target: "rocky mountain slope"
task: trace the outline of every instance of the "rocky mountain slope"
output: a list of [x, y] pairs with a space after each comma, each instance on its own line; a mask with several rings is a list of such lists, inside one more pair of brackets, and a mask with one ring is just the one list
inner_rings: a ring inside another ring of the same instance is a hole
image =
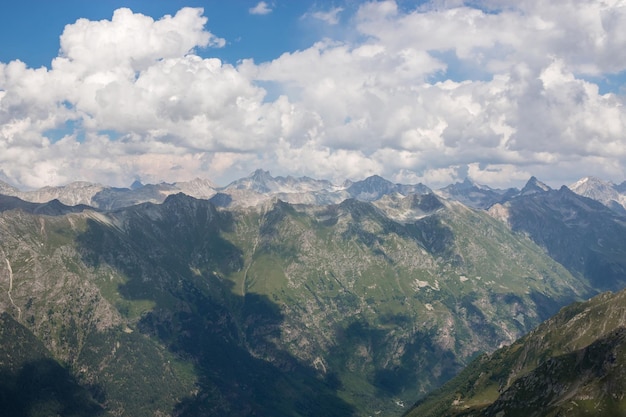
[[118, 188], [83, 182], [74, 182], [64, 186], [48, 187], [30, 191], [21, 191], [14, 187], [0, 181], [0, 195], [16, 197], [32, 203], [44, 203], [55, 200], [67, 205], [86, 205], [103, 210], [112, 210], [148, 202], [160, 204], [170, 195], [181, 193], [200, 199], [217, 199], [218, 205], [228, 207], [249, 207], [259, 205], [276, 198], [289, 203], [322, 205], [337, 204], [348, 198], [355, 198], [362, 201], [374, 201], [386, 195], [397, 193], [402, 195], [417, 194], [426, 194], [432, 191], [422, 184], [411, 185], [395, 184], [379, 176], [374, 175], [363, 180], [354, 182], [348, 181], [341, 185], [335, 185], [326, 180], [318, 180], [307, 177], [274, 177], [267, 171], [259, 169], [247, 176], [236, 180], [224, 187], [220, 187], [208, 180], [198, 178], [191, 181], [174, 183], [146, 184], [136, 181], [128, 188]]
[[596, 200], [600, 202], [619, 214], [626, 215], [626, 202], [625, 183], [618, 185], [593, 177], [585, 177], [567, 187], [577, 194]]
[[[583, 279], [571, 275], [531, 241], [485, 213], [435, 196], [394, 193], [372, 203], [350, 199], [331, 205], [293, 205], [276, 199], [254, 208], [219, 209], [209, 201], [176, 194], [158, 205], [147, 203], [104, 213], [82, 208], [44, 214], [38, 209], [7, 209], [0, 213], [0, 309], [31, 334], [70, 375], [105, 415], [303, 415], [399, 415], [404, 406], [455, 375], [476, 354], [512, 342], [567, 303], [593, 292]], [[25, 348], [9, 342], [7, 350]], [[6, 370], [17, 379], [16, 366]]]
[[563, 309], [555, 316], [516, 342], [491, 354], [479, 357], [455, 378], [441, 388], [417, 403], [407, 415], [411, 417], [460, 416], [621, 416], [626, 415], [626, 399], [624, 395], [626, 388], [626, 290], [616, 294], [605, 293], [583, 303], [577, 303]]
[[[363, 201], [375, 201], [386, 195], [397, 193], [405, 196], [411, 194], [427, 194], [434, 191], [422, 184], [403, 184], [393, 183], [377, 175], [358, 181], [346, 181], [342, 184], [336, 185], [326, 180], [319, 180], [307, 177], [274, 177], [267, 171], [260, 169], [221, 188], [207, 179], [196, 178], [190, 181], [172, 183], [146, 184], [136, 181], [128, 188], [119, 188], [79, 181], [62, 186], [49, 187], [28, 191], [22, 191], [0, 180], [0, 195], [19, 197], [23, 200], [36, 203], [44, 203], [55, 199], [67, 205], [85, 205], [104, 210], [116, 209], [146, 202], [161, 203], [170, 195], [181, 192], [194, 198], [209, 199], [217, 196], [220, 205], [234, 207], [251, 207], [275, 198], [294, 204], [314, 204], [318, 205], [337, 204], [350, 197]], [[551, 190], [549, 186], [532, 177], [522, 190], [515, 188], [499, 189], [476, 183], [469, 178], [436, 190], [437, 194], [444, 198], [460, 202], [470, 207], [485, 210], [499, 203], [504, 203], [516, 196]], [[626, 182], [618, 185], [593, 177], [585, 177], [568, 187], [575, 193], [598, 201], [622, 215], [626, 215]]]
[[490, 214], [506, 223], [514, 231], [524, 233], [545, 250], [555, 260], [565, 267], [573, 274], [586, 280], [591, 287], [602, 291], [622, 289], [626, 284], [626, 217], [619, 215], [599, 202], [579, 195], [564, 186], [558, 190], [535, 188], [533, 192], [519, 195], [502, 204], [496, 204], [489, 209]]
[[514, 188], [510, 188], [506, 190], [494, 189], [485, 185], [478, 184], [467, 177], [463, 182], [458, 182], [439, 189], [438, 192], [442, 197], [452, 200], [458, 201], [470, 207], [481, 209], [487, 209], [497, 203], [503, 202], [514, 196], [519, 194], [519, 190]]

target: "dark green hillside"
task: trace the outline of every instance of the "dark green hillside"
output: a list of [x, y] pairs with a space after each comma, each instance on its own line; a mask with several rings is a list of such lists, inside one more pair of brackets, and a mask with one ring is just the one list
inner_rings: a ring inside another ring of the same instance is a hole
[[440, 416], [614, 416], [626, 415], [626, 400], [623, 394], [626, 388], [626, 290], [616, 294], [605, 293], [584, 303], [577, 303], [563, 309], [555, 316], [512, 345], [477, 359], [455, 378], [417, 403], [407, 416], [433, 417]]

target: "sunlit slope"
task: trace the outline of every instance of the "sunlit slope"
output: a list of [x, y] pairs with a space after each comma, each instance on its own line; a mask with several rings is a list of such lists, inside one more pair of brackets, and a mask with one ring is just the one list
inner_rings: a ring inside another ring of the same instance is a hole
[[476, 359], [460, 374], [440, 389], [434, 392], [418, 403], [408, 416], [493, 416], [498, 415], [515, 416], [575, 416], [626, 415], [626, 403], [622, 394], [626, 388], [626, 291], [615, 294], [606, 293], [583, 303], [576, 303], [563, 309], [555, 316], [510, 346]]

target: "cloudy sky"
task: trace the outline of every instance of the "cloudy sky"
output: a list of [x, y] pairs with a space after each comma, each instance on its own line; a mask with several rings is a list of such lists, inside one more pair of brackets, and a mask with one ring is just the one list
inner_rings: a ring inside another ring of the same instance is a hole
[[537, 0], [410, 1], [198, 0], [140, 1], [26, 0], [2, 6], [0, 21], [0, 180], [25, 189], [80, 180], [125, 187], [138, 178], [144, 182], [174, 182], [203, 177], [222, 185], [262, 167], [275, 175], [308, 176], [338, 181], [378, 174], [392, 181], [440, 186], [469, 177], [478, 182], [498, 187], [523, 184], [532, 174], [555, 187], [591, 174], [620, 183], [626, 179], [626, 0], [562, 0], [556, 3]]

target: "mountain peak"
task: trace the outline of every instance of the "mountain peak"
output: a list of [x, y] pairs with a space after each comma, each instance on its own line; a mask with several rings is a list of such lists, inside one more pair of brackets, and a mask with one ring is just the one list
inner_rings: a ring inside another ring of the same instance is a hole
[[130, 186], [131, 191], [132, 190], [136, 190], [141, 188], [145, 185], [138, 179], [134, 181], [133, 182]]
[[588, 176], [582, 178], [570, 186], [569, 187], [570, 189], [585, 185], [596, 184], [608, 185], [613, 186], [612, 182], [603, 180], [597, 177], [592, 176]]
[[261, 169], [256, 169], [249, 177], [251, 178], [267, 180], [269, 179], [273, 179], [269, 171]]
[[373, 175], [363, 180], [352, 183], [347, 189], [348, 193], [353, 197], [359, 200], [368, 201], [373, 201], [377, 200], [383, 196], [391, 193], [397, 191], [398, 187], [391, 182], [378, 175]]
[[375, 174], [368, 177], [363, 180], [365, 182], [369, 182], [388, 183], [392, 183], [379, 175]]
[[585, 177], [567, 187], [578, 194], [584, 195], [591, 190], [595, 190], [607, 192], [608, 191], [615, 192], [615, 186], [612, 182], [603, 180], [592, 176], [588, 176], [590, 177]]
[[459, 189], [467, 189], [476, 187], [477, 188], [481, 188], [469, 177], [465, 177], [463, 181], [459, 183], [457, 183]]
[[568, 187], [571, 191], [579, 195], [599, 201], [616, 212], [624, 215], [626, 207], [626, 198], [620, 191], [619, 187], [612, 182], [603, 180], [595, 177], [584, 177]]
[[546, 192], [552, 190], [549, 186], [544, 183], [540, 181], [533, 175], [528, 181], [522, 190], [521, 189], [520, 195], [527, 195]]
[[0, 194], [13, 196], [19, 193], [18, 189], [0, 180]]
[[275, 179], [271, 176], [270, 172], [261, 169], [257, 169], [248, 176], [235, 181], [228, 185], [225, 189], [249, 190], [257, 192], [261, 194], [271, 192], [275, 186]]

